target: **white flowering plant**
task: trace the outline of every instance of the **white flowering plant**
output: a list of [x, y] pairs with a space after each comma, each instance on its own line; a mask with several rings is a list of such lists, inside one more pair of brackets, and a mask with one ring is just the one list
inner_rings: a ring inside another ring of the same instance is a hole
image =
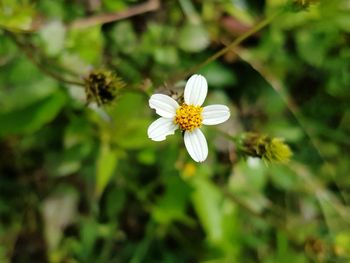
[[350, 262], [349, 156], [350, 110], [350, 48], [350, 9], [349, 0], [282, 0], [278, 1], [244, 0], [227, 1], [95, 0], [82, 1], [0, 0], [0, 7], [0, 244], [0, 263], [75, 262], [147, 262]]
[[230, 116], [230, 111], [228, 107], [224, 105], [218, 104], [202, 107], [208, 92], [208, 85], [204, 76], [195, 74], [190, 77], [186, 84], [184, 92], [184, 102], [180, 106], [179, 103], [169, 96], [161, 94], [153, 94], [149, 100], [149, 105], [151, 108], [156, 110], [156, 112], [160, 117], [149, 126], [148, 131], [148, 137], [154, 141], [164, 141], [168, 135], [174, 134], [177, 129], [183, 130], [184, 135], [184, 141], [187, 151], [194, 161], [198, 162], [202, 162], [206, 160], [208, 155], [208, 147], [206, 139], [203, 133], [200, 129], [202, 125], [214, 125], [222, 123], [228, 120]]

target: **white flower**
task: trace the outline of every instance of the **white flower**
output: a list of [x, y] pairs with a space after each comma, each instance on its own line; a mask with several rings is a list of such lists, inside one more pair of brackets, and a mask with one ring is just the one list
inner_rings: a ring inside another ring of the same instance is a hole
[[165, 140], [167, 135], [174, 134], [175, 130], [179, 128], [184, 132], [184, 141], [186, 148], [192, 159], [198, 162], [202, 162], [206, 160], [208, 153], [208, 147], [205, 136], [199, 128], [203, 125], [214, 125], [222, 123], [229, 119], [230, 115], [229, 107], [219, 104], [202, 107], [202, 106], [207, 94], [208, 87], [206, 79], [200, 75], [192, 75], [187, 82], [184, 91], [184, 102], [181, 106], [172, 98], [166, 95], [160, 94], [156, 94], [152, 95], [149, 101], [149, 106], [157, 111], [155, 112], [162, 117], [152, 123], [148, 129], [148, 137], [155, 141], [161, 141]]

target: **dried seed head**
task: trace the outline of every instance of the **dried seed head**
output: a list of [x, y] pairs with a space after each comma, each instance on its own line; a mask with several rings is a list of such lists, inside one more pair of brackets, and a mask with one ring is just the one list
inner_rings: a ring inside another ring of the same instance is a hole
[[92, 102], [96, 102], [98, 106], [109, 104], [114, 101], [118, 94], [119, 90], [126, 86], [122, 79], [112, 72], [107, 70], [97, 70], [90, 73], [85, 80], [85, 91], [86, 95], [87, 103], [88, 104]]

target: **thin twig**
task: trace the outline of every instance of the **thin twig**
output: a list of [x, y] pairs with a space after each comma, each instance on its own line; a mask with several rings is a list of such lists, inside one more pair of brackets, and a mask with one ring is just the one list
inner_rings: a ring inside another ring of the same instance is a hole
[[195, 73], [200, 69], [228, 52], [256, 33], [265, 27], [269, 24], [278, 16], [283, 13], [286, 9], [285, 10], [284, 8], [280, 10], [261, 21], [249, 30], [237, 38], [230, 44], [217, 52], [202, 62], [196, 65], [185, 72], [178, 75], [177, 75], [168, 82], [170, 83], [175, 83], [180, 80], [183, 79], [188, 76]]
[[70, 25], [71, 28], [83, 28], [90, 27], [95, 25], [99, 25], [116, 21], [120, 20], [141, 14], [154, 11], [160, 8], [160, 1], [158, 0], [150, 0], [146, 2], [138, 5], [133, 6], [123, 11], [115, 13], [107, 13], [89, 17], [80, 19], [73, 21]]
[[280, 10], [261, 21], [245, 33], [240, 36], [237, 38], [230, 44], [213, 55], [201, 63], [197, 65], [190, 69], [188, 74], [191, 74], [196, 72], [201, 68], [206, 65], [220, 57], [237, 46], [245, 40], [268, 25], [278, 16], [283, 13], [285, 9]]
[[80, 82], [66, 79], [60, 75], [56, 73], [51, 71], [46, 67], [36, 60], [31, 51], [27, 48], [25, 44], [20, 41], [13, 33], [6, 31], [7, 35], [11, 38], [16, 45], [27, 57], [37, 68], [45, 74], [59, 81], [64, 83], [83, 87], [85, 86], [83, 82]]

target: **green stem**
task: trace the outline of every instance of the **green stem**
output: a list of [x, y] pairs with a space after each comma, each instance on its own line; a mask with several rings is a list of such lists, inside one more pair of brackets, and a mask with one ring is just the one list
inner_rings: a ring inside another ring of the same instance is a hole
[[219, 129], [216, 129], [218, 133], [219, 133], [226, 138], [231, 141], [232, 141], [237, 145], [239, 143], [239, 139], [240, 139], [238, 135], [235, 136], [231, 135], [228, 133]]
[[289, 9], [285, 8], [282, 8], [258, 23], [253, 27], [249, 30], [237, 38], [227, 46], [217, 52], [202, 62], [196, 65], [191, 68], [186, 72], [174, 77], [173, 79], [168, 82], [172, 83], [176, 83], [179, 80], [183, 79], [187, 76], [191, 75], [195, 73], [200, 69], [215, 60], [234, 48], [236, 47], [251, 36], [262, 29], [268, 25], [277, 17], [287, 10]]
[[83, 82], [81, 82], [73, 80], [66, 79], [60, 75], [50, 70], [46, 66], [41, 63], [33, 56], [32, 51], [27, 48], [26, 45], [19, 40], [14, 33], [7, 31], [5, 31], [7, 34], [13, 41], [16, 45], [26, 56], [40, 71], [49, 76], [59, 81], [67, 84], [79, 86], [83, 87], [85, 86]]
[[193, 67], [189, 70], [188, 74], [192, 74], [196, 72], [201, 68], [215, 60], [234, 48], [236, 47], [245, 40], [268, 25], [269, 24], [279, 15], [285, 10], [283, 9], [284, 10], [279, 10], [279, 11], [266, 18], [257, 24], [252, 28], [237, 38], [230, 44], [216, 53], [211, 56], [204, 61], [197, 65]]
[[123, 93], [138, 93], [142, 95], [147, 99], [149, 99], [150, 98], [152, 94], [149, 92], [143, 89], [142, 88], [142, 87], [135, 85], [131, 85], [127, 86], [127, 87], [123, 89]]

